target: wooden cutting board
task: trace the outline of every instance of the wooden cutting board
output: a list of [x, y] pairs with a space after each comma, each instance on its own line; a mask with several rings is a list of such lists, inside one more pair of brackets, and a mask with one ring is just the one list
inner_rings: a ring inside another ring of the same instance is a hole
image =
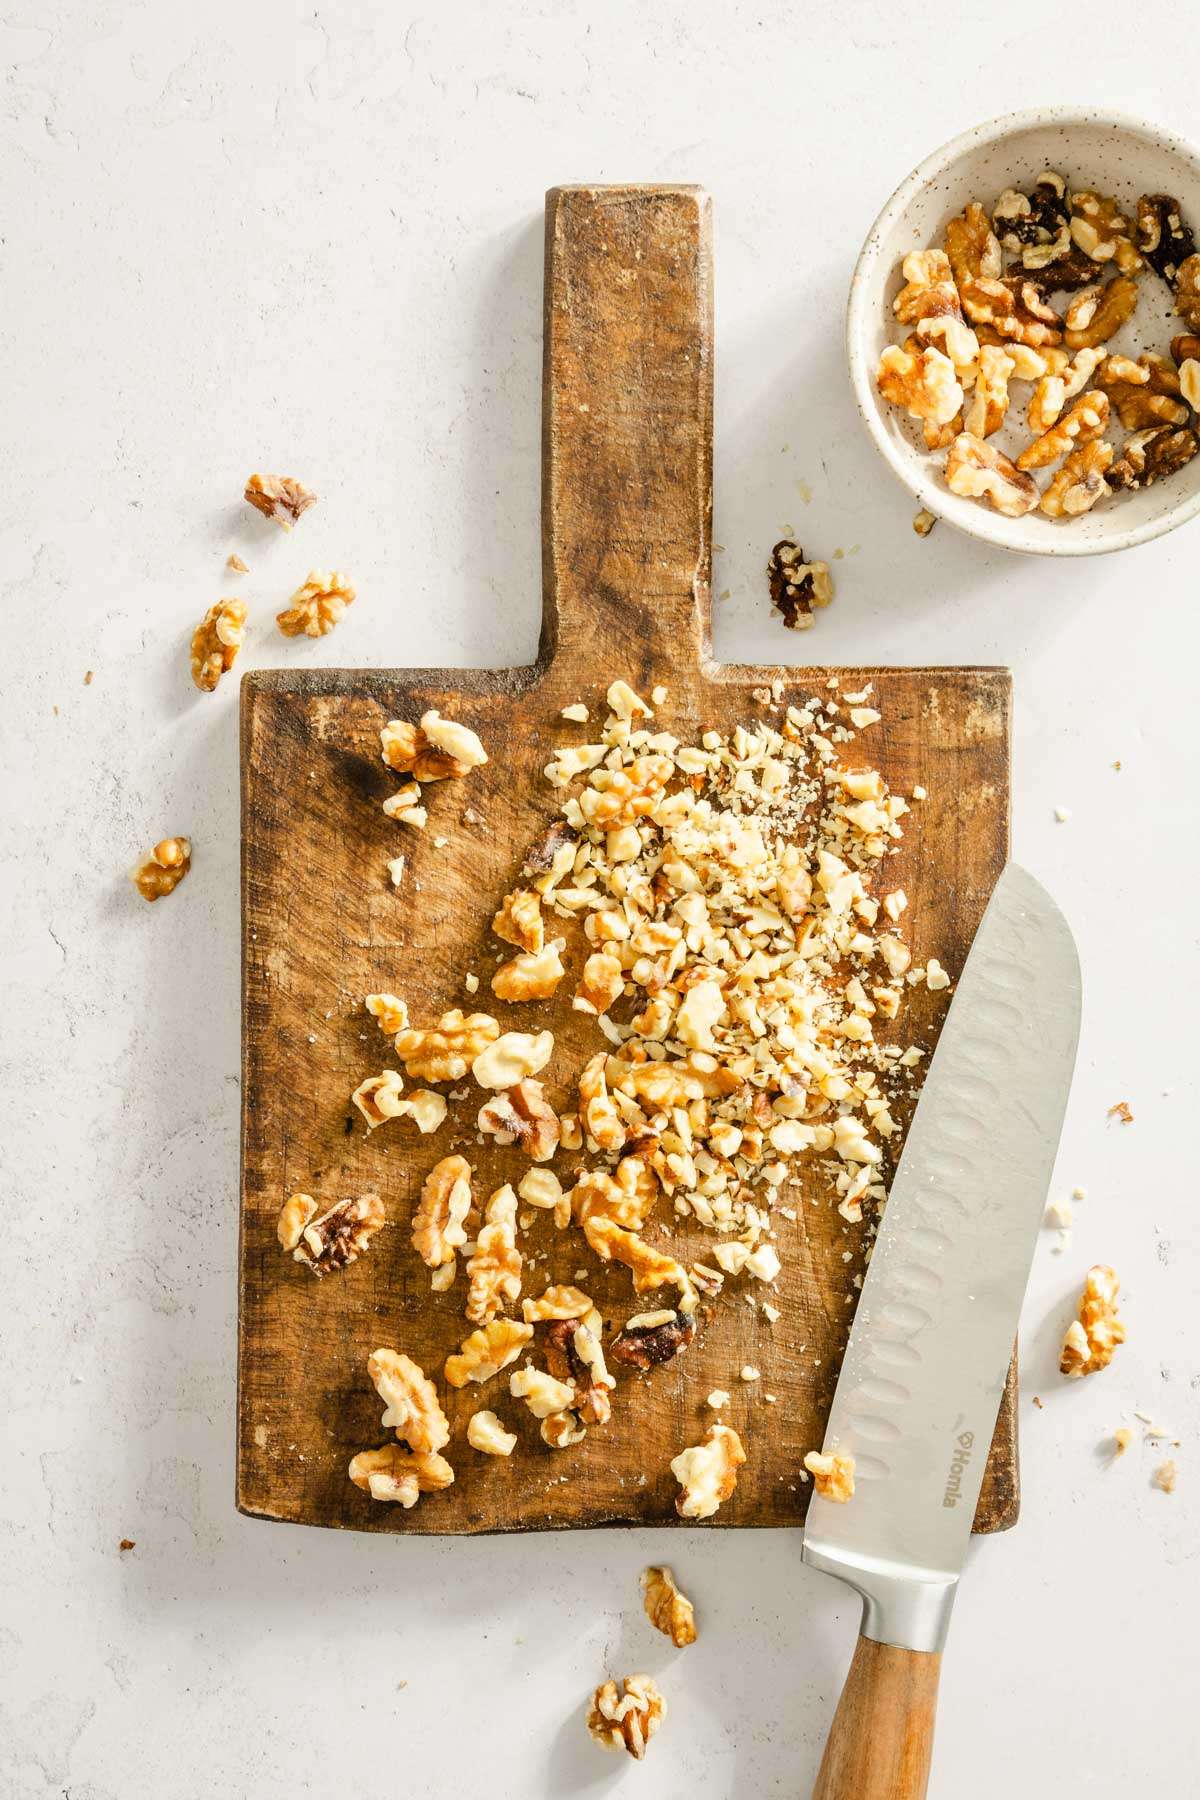
[[[862, 1268], [862, 1229], [847, 1228], [811, 1174], [793, 1222], [778, 1220], [778, 1324], [727, 1295], [683, 1359], [647, 1375], [622, 1378], [611, 1424], [566, 1453], [543, 1447], [528, 1409], [508, 1397], [503, 1379], [459, 1393], [441, 1383], [442, 1361], [465, 1333], [462, 1285], [436, 1296], [408, 1238], [422, 1174], [450, 1148], [459, 1117], [482, 1196], [526, 1166], [517, 1151], [474, 1146], [475, 1096], [433, 1138], [397, 1121], [368, 1136], [348, 1097], [363, 1077], [391, 1064], [389, 1048], [361, 1007], [367, 991], [403, 994], [416, 1024], [470, 1001], [462, 982], [469, 968], [481, 974], [479, 999], [507, 1028], [554, 1028], [557, 1050], [545, 1078], [555, 1106], [567, 1106], [570, 1078], [599, 1044], [594, 1021], [569, 1009], [581, 955], [575, 934], [560, 998], [533, 1008], [502, 1007], [487, 989], [497, 950], [489, 919], [556, 804], [540, 773], [556, 743], [575, 739], [558, 712], [579, 699], [602, 716], [607, 683], [621, 675], [644, 695], [660, 682], [670, 689], [658, 718], [685, 741], [756, 715], [750, 689], [781, 677], [789, 700], [825, 690], [828, 670], [715, 666], [709, 647], [713, 356], [710, 201], [686, 187], [571, 187], [550, 192], [546, 214], [543, 496], [544, 624], [537, 663], [507, 670], [263, 671], [242, 682], [244, 1042], [238, 1461], [239, 1509], [273, 1519], [377, 1531], [454, 1533], [677, 1521], [669, 1460], [712, 1420], [703, 1399], [715, 1385], [733, 1390], [726, 1418], [743, 1433], [749, 1459], [717, 1525], [799, 1524], [810, 1489], [796, 1477], [804, 1452], [819, 1445]], [[847, 691], [872, 681], [883, 716], [865, 749], [895, 791], [928, 788], [887, 871], [909, 893], [913, 948], [957, 973], [1007, 852], [1009, 676], [1002, 669], [841, 670]], [[407, 1511], [369, 1501], [345, 1476], [351, 1455], [386, 1438], [364, 1360], [378, 1344], [404, 1349], [438, 1380], [453, 1430], [454, 1486]], [[492, 759], [467, 779], [428, 787], [429, 829], [417, 833], [388, 821], [380, 803], [399, 784], [380, 762], [380, 727], [432, 707], [476, 729]], [[299, 1188], [325, 1202], [373, 1189], [384, 1197], [390, 1222], [355, 1266], [321, 1281], [279, 1251], [274, 1228], [282, 1199]], [[539, 1212], [525, 1242], [528, 1292], [581, 1268], [607, 1323], [631, 1311], [626, 1272], [598, 1267], [580, 1237]], [[1018, 1508], [1014, 1387], [1009, 1382], [976, 1521], [982, 1531], [1010, 1525]], [[494, 1406], [522, 1439], [511, 1459], [486, 1458], [465, 1445], [466, 1418], [480, 1405]], [[932, 1044], [946, 999], [916, 990], [907, 1015], [907, 1040]], [[385, 862], [402, 850], [409, 860], [402, 890], [392, 889]], [[757, 1385], [736, 1379], [747, 1362], [762, 1370]]]

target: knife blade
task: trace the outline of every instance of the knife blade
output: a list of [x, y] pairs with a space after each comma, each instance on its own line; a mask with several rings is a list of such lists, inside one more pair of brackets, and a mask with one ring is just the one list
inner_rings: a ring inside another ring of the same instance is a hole
[[855, 1459], [855, 1492], [848, 1504], [812, 1497], [805, 1529], [803, 1561], [846, 1580], [864, 1599], [863, 1637], [920, 1653], [941, 1651], [963, 1562], [1051, 1177], [1075, 1059], [1080, 1018], [1080, 970], [1071, 932], [1055, 904], [1031, 876], [1010, 862], [996, 885], [957, 986], [893, 1180], [855, 1315], [824, 1442]]

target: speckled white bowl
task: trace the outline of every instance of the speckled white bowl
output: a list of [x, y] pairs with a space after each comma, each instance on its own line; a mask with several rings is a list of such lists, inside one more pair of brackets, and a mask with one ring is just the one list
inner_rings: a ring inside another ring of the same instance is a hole
[[[900, 264], [909, 251], [942, 243], [945, 223], [974, 198], [989, 206], [1005, 187], [1026, 188], [1046, 166], [1062, 173], [1070, 184], [1111, 194], [1131, 208], [1140, 192], [1163, 191], [1179, 198], [1184, 215], [1200, 233], [1200, 155], [1186, 143], [1138, 120], [1101, 112], [1052, 108], [1026, 111], [988, 121], [954, 139], [922, 162], [894, 193], [874, 223], [856, 265], [847, 308], [847, 348], [850, 372], [859, 411], [880, 454], [922, 507], [974, 537], [1019, 552], [1062, 556], [1099, 554], [1138, 545], [1175, 528], [1200, 512], [1200, 455], [1177, 474], [1143, 490], [1102, 499], [1088, 515], [1055, 521], [1036, 511], [1019, 519], [1007, 519], [983, 503], [951, 494], [941, 476], [944, 453], [927, 454], [905, 414], [881, 400], [873, 378], [884, 345], [898, 340], [891, 304], [902, 283]], [[1138, 314], [1112, 341], [1113, 349], [1132, 356], [1149, 349], [1168, 355], [1170, 338], [1184, 327], [1174, 315], [1167, 286], [1150, 270], [1141, 276]], [[1013, 396], [1022, 410], [1030, 388], [1018, 385]]]

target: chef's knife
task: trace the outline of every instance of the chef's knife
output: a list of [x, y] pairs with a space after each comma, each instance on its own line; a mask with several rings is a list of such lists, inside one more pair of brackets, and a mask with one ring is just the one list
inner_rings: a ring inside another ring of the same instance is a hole
[[941, 1652], [969, 1536], [1049, 1185], [1075, 1059], [1080, 1015], [1080, 974], [1075, 944], [1062, 915], [1035, 879], [1011, 862], [1000, 877], [961, 975], [894, 1178], [860, 1297], [828, 1424], [824, 1446], [855, 1457], [855, 1494], [845, 1503], [813, 1496], [805, 1529], [803, 1560], [848, 1582], [864, 1599], [862, 1630], [818, 1776], [813, 1800], [918, 1800], [926, 1793]]

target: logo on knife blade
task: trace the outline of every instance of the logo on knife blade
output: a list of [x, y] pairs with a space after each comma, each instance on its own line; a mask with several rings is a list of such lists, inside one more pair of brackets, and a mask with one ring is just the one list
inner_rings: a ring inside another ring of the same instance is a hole
[[962, 1478], [970, 1461], [972, 1448], [974, 1443], [974, 1432], [964, 1431], [957, 1436], [955, 1450], [950, 1463], [947, 1481], [943, 1497], [943, 1505], [946, 1509], [955, 1507], [961, 1498]]

